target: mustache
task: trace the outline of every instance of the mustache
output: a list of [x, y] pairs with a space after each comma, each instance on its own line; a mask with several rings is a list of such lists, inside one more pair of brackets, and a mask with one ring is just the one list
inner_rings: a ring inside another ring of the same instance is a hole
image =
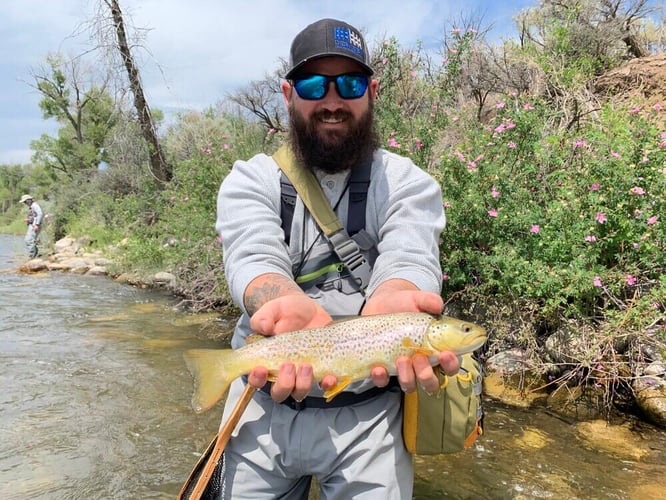
[[312, 117], [316, 120], [346, 120], [353, 119], [353, 116], [350, 112], [343, 110], [332, 111], [324, 109], [313, 113]]

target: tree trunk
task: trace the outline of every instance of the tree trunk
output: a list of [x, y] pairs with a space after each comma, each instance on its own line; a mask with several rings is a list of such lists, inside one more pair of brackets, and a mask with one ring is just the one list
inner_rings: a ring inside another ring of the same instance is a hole
[[168, 182], [172, 176], [172, 168], [167, 162], [161, 148], [153, 122], [150, 110], [144, 94], [138, 69], [133, 60], [128, 43], [121, 11], [117, 0], [106, 1], [111, 11], [117, 36], [119, 51], [128, 74], [130, 87], [134, 96], [134, 104], [137, 111], [142, 134], [148, 145], [151, 171], [157, 180], [162, 183]]

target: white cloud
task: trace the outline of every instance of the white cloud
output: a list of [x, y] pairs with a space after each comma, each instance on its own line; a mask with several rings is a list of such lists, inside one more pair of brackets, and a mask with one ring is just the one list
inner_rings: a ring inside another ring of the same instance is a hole
[[[385, 0], [381, 2], [374, 0], [264, 0], [242, 1], [208, 0], [120, 0], [126, 22], [133, 27], [145, 29], [144, 48], [135, 51], [150, 105], [167, 111], [177, 109], [200, 109], [213, 105], [227, 94], [277, 68], [280, 58], [287, 58], [291, 40], [300, 29], [319, 18], [332, 17], [346, 20], [366, 33], [367, 42], [372, 46], [382, 36], [396, 36], [404, 46], [412, 46], [420, 39], [429, 47], [438, 46], [443, 32], [463, 9], [471, 10], [488, 4], [480, 0], [458, 2], [442, 0]], [[41, 66], [49, 52], [61, 51], [70, 56], [82, 53], [90, 42], [82, 27], [93, 15], [101, 0], [15, 0], [4, 3], [0, 26], [3, 44], [0, 50], [0, 86], [3, 90], [0, 103], [0, 163], [21, 154], [28, 150], [30, 141], [38, 138], [43, 133], [52, 133], [52, 125], [42, 121], [38, 106], [39, 98], [29, 86], [31, 70]], [[497, 17], [500, 7], [506, 12], [515, 10], [514, 6], [528, 1], [497, 0], [489, 5]]]

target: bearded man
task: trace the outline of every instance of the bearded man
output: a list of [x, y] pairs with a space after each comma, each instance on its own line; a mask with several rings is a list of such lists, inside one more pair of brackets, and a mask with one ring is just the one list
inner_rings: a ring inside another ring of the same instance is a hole
[[[336, 317], [401, 312], [441, 313], [443, 307], [438, 242], [445, 223], [439, 184], [410, 160], [380, 148], [372, 117], [378, 86], [370, 66], [367, 46], [359, 30], [342, 21], [324, 18], [306, 27], [292, 40], [290, 68], [281, 87], [290, 118], [289, 146], [296, 160], [314, 173], [336, 214], [356, 242], [372, 269], [367, 286], [360, 287], [352, 272], [341, 263], [332, 246], [298, 196], [290, 210], [289, 224], [285, 224], [285, 181], [273, 157], [261, 154], [246, 161], [237, 161], [219, 189], [216, 228], [222, 240], [226, 277], [233, 300], [244, 312], [238, 322], [232, 340], [233, 349], [242, 346], [251, 331], [270, 336], [306, 328], [324, 326]], [[310, 364], [282, 363], [276, 381], [269, 384], [267, 368], [260, 366], [231, 385], [223, 422], [247, 384], [258, 388], [224, 453], [221, 498], [307, 498], [312, 476], [320, 483], [322, 499], [411, 499], [414, 464], [402, 441], [401, 391], [413, 392], [419, 384], [432, 393], [438, 389], [438, 380], [425, 356], [399, 357], [396, 363], [397, 378], [390, 378], [385, 367], [374, 367], [371, 378], [351, 384], [327, 404], [322, 394], [338, 382], [333, 374], [316, 381]], [[460, 364], [452, 352], [442, 352], [438, 358], [444, 373], [456, 374]], [[368, 171], [362, 190], [350, 194], [356, 171]], [[362, 227], [349, 230], [360, 218]]]

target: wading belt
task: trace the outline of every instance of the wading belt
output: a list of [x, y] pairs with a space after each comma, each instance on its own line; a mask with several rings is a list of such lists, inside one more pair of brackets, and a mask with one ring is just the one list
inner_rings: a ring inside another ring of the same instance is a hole
[[295, 189], [306, 207], [333, 247], [336, 254], [355, 279], [361, 292], [364, 293], [368, 285], [371, 273], [371, 266], [361, 252], [359, 247], [339, 221], [328, 200], [324, 194], [318, 181], [312, 172], [299, 164], [296, 160], [291, 150], [285, 145], [278, 149], [273, 158]]
[[[367, 401], [394, 388], [399, 386], [397, 377], [390, 377], [388, 385], [381, 387], [375, 386], [361, 393], [357, 393], [346, 391], [339, 392], [331, 401], [327, 402], [325, 397], [306, 396], [302, 401], [297, 401], [290, 396], [280, 404], [287, 406], [293, 410], [300, 411], [307, 408], [326, 409], [345, 407]], [[269, 381], [259, 390], [269, 395], [272, 385]], [[243, 377], [246, 384], [247, 384], [247, 377]]]

